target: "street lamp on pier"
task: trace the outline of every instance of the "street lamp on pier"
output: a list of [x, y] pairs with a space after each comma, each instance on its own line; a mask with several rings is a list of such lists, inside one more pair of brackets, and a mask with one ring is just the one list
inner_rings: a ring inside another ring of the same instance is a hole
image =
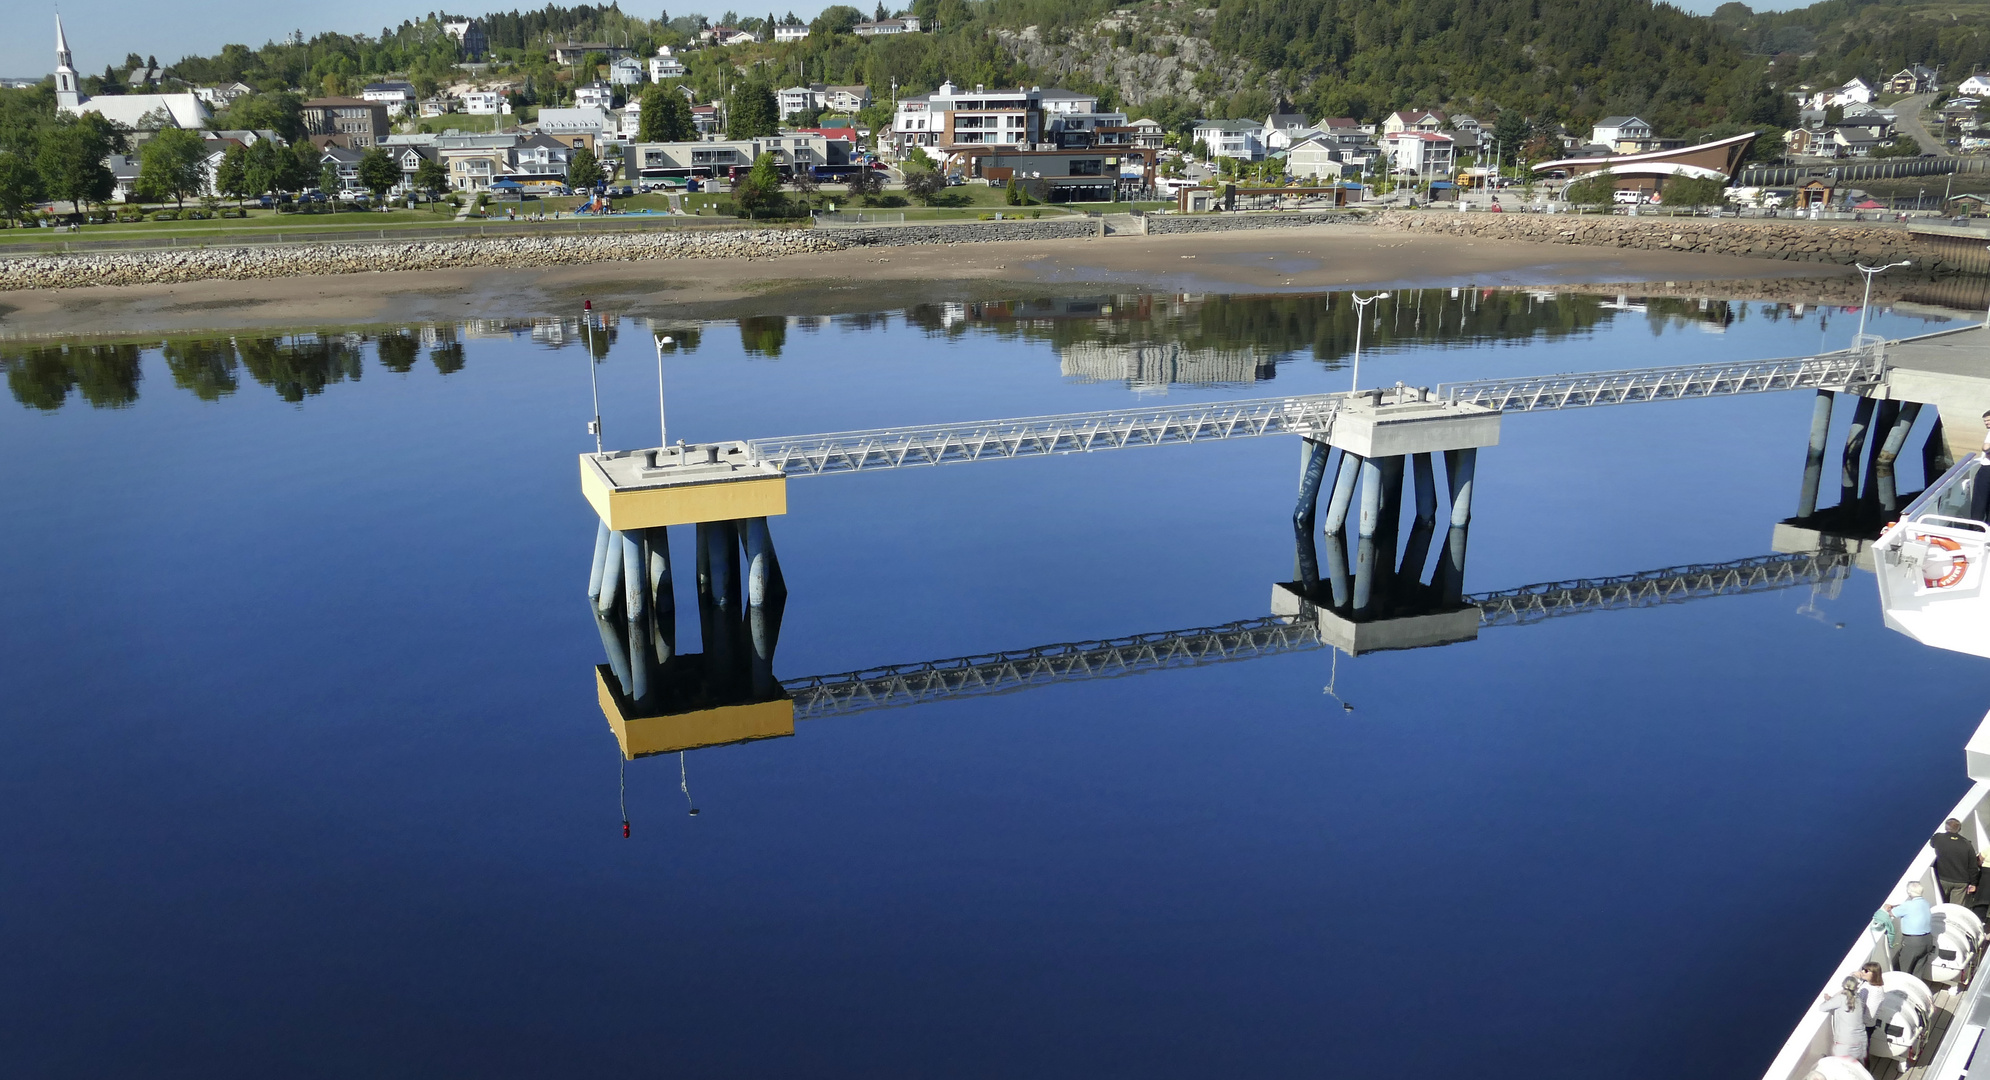
[[1911, 259], [1876, 267], [1869, 267], [1861, 263], [1854, 265], [1863, 274], [1865, 280], [1858, 337], [1855, 341], [1855, 348], [1861, 343], [1865, 336], [1870, 303], [1870, 293], [1873, 280], [1876, 275], [1887, 270], [1911, 265]]
[[1372, 295], [1364, 299], [1357, 294], [1349, 294], [1357, 309], [1357, 324], [1352, 366], [1352, 378], [1351, 393], [1359, 390], [1359, 368], [1363, 326], [1365, 319], [1365, 309], [1370, 304], [1390, 296], [1389, 292], [1384, 291]]

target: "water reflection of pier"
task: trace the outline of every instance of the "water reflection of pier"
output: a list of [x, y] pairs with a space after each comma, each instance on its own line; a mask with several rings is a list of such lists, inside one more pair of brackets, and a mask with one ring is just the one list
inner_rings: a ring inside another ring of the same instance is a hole
[[[973, 697], [1001, 695], [1060, 683], [1120, 678], [1152, 672], [1215, 665], [1335, 647], [1311, 612], [1278, 613], [1216, 625], [1038, 646], [775, 681], [771, 675], [782, 608], [772, 605], [743, 620], [701, 605], [701, 623], [707, 635], [704, 654], [681, 655], [644, 640], [645, 625], [629, 634], [616, 619], [599, 619], [609, 662], [596, 668], [602, 708], [627, 758], [794, 734], [795, 721]], [[1476, 629], [1534, 625], [1552, 619], [1813, 586], [1835, 597], [1852, 561], [1845, 548], [1767, 555], [1716, 563], [1671, 567], [1610, 577], [1541, 583], [1460, 597]]]

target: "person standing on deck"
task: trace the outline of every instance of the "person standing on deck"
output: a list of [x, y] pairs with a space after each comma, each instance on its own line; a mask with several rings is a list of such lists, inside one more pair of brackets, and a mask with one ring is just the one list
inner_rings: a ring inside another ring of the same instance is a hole
[[1826, 993], [1820, 1000], [1818, 1010], [1828, 1012], [1831, 1041], [1830, 1056], [1861, 1061], [1866, 1059], [1869, 1039], [1867, 1010], [1859, 994], [1861, 980], [1856, 976], [1848, 976], [1842, 981], [1840, 990]]
[[1859, 981], [1857, 994], [1866, 1011], [1866, 1028], [1869, 1037], [1877, 1023], [1879, 1007], [1887, 994], [1883, 984], [1883, 972], [1876, 962], [1863, 963], [1856, 977]]
[[1901, 944], [1893, 959], [1893, 968], [1926, 979], [1925, 965], [1932, 952], [1931, 907], [1923, 895], [1925, 887], [1918, 881], [1909, 883], [1906, 887], [1908, 898], [1896, 904], [1886, 906], [1885, 910], [1899, 920], [1902, 937]]
[[1943, 901], [1952, 904], [1968, 905], [1976, 888], [1975, 878], [1980, 867], [1977, 851], [1968, 839], [1961, 835], [1961, 822], [1952, 818], [1944, 822], [1944, 829], [1930, 840], [1930, 846], [1936, 854], [1935, 869]]

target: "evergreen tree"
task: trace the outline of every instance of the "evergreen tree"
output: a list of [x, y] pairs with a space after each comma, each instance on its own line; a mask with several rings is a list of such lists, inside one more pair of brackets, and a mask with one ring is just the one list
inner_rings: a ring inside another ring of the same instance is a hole
[[653, 84], [642, 93], [639, 114], [639, 142], [671, 142], [688, 140], [695, 137], [695, 130], [688, 102], [674, 85]]
[[771, 136], [779, 132], [778, 110], [773, 92], [765, 83], [753, 78], [737, 84], [727, 99], [727, 113], [726, 134], [728, 138], [739, 139]]
[[569, 159], [567, 179], [569, 187], [577, 193], [585, 189], [591, 189], [604, 179], [604, 174], [596, 156], [591, 149], [583, 146], [574, 149]]

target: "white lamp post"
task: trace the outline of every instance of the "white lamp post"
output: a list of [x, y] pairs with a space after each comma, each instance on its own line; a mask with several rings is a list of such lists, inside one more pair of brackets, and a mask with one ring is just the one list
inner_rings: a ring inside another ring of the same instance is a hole
[[1911, 265], [1911, 259], [1876, 267], [1869, 267], [1861, 263], [1854, 265], [1864, 275], [1865, 281], [1858, 337], [1864, 339], [1869, 311], [1871, 286], [1875, 275], [1889, 269]]
[[1357, 328], [1353, 358], [1352, 384], [1350, 392], [1359, 391], [1359, 367], [1363, 325], [1365, 321], [1365, 309], [1371, 303], [1390, 296], [1389, 292], [1380, 292], [1364, 299], [1357, 294], [1350, 295], [1357, 308]]

